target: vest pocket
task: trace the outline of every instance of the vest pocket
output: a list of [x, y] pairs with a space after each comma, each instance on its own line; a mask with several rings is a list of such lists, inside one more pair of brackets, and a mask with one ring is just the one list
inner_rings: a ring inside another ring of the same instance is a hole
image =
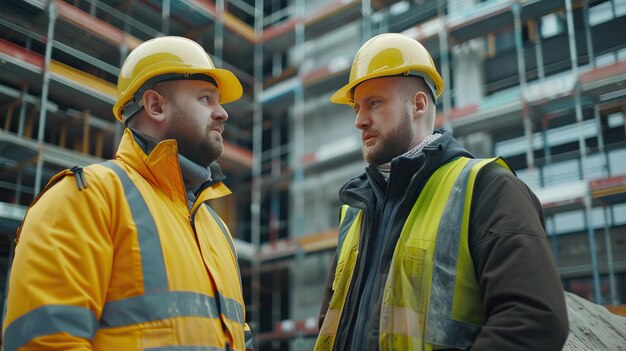
[[430, 273], [431, 260], [427, 259], [427, 250], [418, 247], [401, 245], [394, 255], [385, 289], [381, 310], [380, 329], [380, 342], [381, 350], [422, 350], [423, 344], [423, 337], [428, 300], [428, 281]]
[[409, 246], [405, 246], [405, 254], [401, 259], [401, 265], [394, 274], [396, 277], [396, 285], [395, 290], [400, 293], [397, 301], [417, 312], [424, 313], [427, 308], [428, 284], [431, 262], [426, 256], [426, 250], [418, 247]]

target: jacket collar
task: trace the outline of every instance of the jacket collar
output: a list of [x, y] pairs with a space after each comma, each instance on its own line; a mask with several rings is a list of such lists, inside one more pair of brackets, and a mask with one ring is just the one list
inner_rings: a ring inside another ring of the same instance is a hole
[[[119, 146], [116, 157], [138, 172], [144, 179], [153, 184], [175, 202], [181, 202], [187, 208], [187, 201], [184, 182], [181, 171], [176, 140], [170, 139], [155, 143], [137, 136], [129, 129], [126, 129]], [[224, 178], [216, 163], [216, 168], [212, 166], [211, 171], [217, 170], [218, 174], [214, 173], [214, 181], [205, 183], [200, 188], [195, 207], [198, 203], [230, 194], [230, 190], [221, 182]]]

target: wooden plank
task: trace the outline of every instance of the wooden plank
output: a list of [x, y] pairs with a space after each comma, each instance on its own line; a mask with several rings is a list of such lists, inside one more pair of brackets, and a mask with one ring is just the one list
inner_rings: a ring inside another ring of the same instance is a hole
[[38, 115], [38, 108], [32, 108], [26, 119], [26, 121], [24, 131], [24, 137], [30, 139], [32, 138], [34, 120], [37, 113]]
[[44, 65], [44, 58], [43, 56], [17, 45], [4, 39], [0, 39], [0, 52], [9, 56], [17, 58], [20, 60], [42, 69]]
[[107, 81], [75, 68], [57, 61], [52, 60], [50, 66], [50, 72], [66, 78], [100, 93], [108, 96], [111, 100], [115, 100], [117, 96], [117, 86]]
[[16, 104], [15, 105], [15, 101], [9, 103], [7, 107], [6, 117], [4, 127], [5, 132], [10, 130], [13, 114], [14, 108]]
[[103, 157], [102, 155], [103, 151], [104, 137], [104, 131], [98, 131], [96, 135], [96, 140], [95, 153], [94, 151], [95, 156], [99, 157]]
[[608, 311], [605, 307], [595, 304], [567, 291], [565, 294], [569, 319], [570, 333], [563, 350], [566, 351], [585, 351], [608, 350], [626, 350], [626, 318], [619, 316]]
[[62, 123], [60, 127], [59, 138], [58, 146], [65, 148], [66, 144], [67, 131], [68, 127], [68, 123]]
[[125, 36], [123, 31], [106, 22], [94, 17], [78, 8], [61, 0], [56, 0], [55, 4], [57, 12], [60, 18], [92, 34], [97, 36], [110, 43], [120, 46], [124, 43]]

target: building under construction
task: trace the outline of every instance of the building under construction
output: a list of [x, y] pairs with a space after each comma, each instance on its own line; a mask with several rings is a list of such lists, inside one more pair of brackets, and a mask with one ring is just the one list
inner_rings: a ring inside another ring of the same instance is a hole
[[347, 179], [363, 172], [360, 135], [354, 127], [354, 112], [346, 107], [329, 103], [330, 94], [347, 82], [352, 59], [363, 42], [377, 34], [396, 31], [417, 39], [430, 50], [447, 87], [438, 103], [437, 126], [452, 129], [457, 139], [478, 157], [503, 155], [543, 203], [547, 231], [565, 289], [602, 305], [626, 304], [626, 35], [626, 0], [313, 0], [4, 0], [0, 2], [0, 284], [4, 293], [15, 233], [29, 203], [53, 175], [63, 169], [100, 162], [113, 156], [123, 129], [111, 112], [116, 96], [116, 82], [120, 66], [127, 54], [145, 40], [162, 35], [186, 36], [200, 43], [218, 66], [234, 71], [244, 87], [244, 98], [225, 106], [230, 117], [224, 132], [225, 152], [219, 161], [234, 194], [211, 204], [236, 236], [249, 322], [260, 350], [310, 350], [315, 339], [323, 287], [337, 241], [339, 188]]

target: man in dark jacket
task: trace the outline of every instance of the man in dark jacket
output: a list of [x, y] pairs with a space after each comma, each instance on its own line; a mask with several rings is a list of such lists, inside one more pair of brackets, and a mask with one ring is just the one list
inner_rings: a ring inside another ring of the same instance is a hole
[[348, 181], [340, 191], [340, 197], [346, 205], [342, 208], [337, 253], [330, 271], [320, 317], [320, 332], [314, 350], [431, 350], [435, 349], [510, 350], [561, 350], [568, 335], [568, 322], [563, 290], [545, 233], [540, 202], [527, 186], [518, 179], [502, 158], [477, 160], [454, 140], [449, 131], [434, 130], [435, 102], [443, 90], [443, 82], [428, 52], [420, 43], [399, 34], [383, 34], [371, 39], [361, 47], [353, 63], [349, 83], [331, 96], [331, 101], [352, 106], [356, 114], [355, 126], [362, 132], [363, 154], [368, 164], [365, 173]]

